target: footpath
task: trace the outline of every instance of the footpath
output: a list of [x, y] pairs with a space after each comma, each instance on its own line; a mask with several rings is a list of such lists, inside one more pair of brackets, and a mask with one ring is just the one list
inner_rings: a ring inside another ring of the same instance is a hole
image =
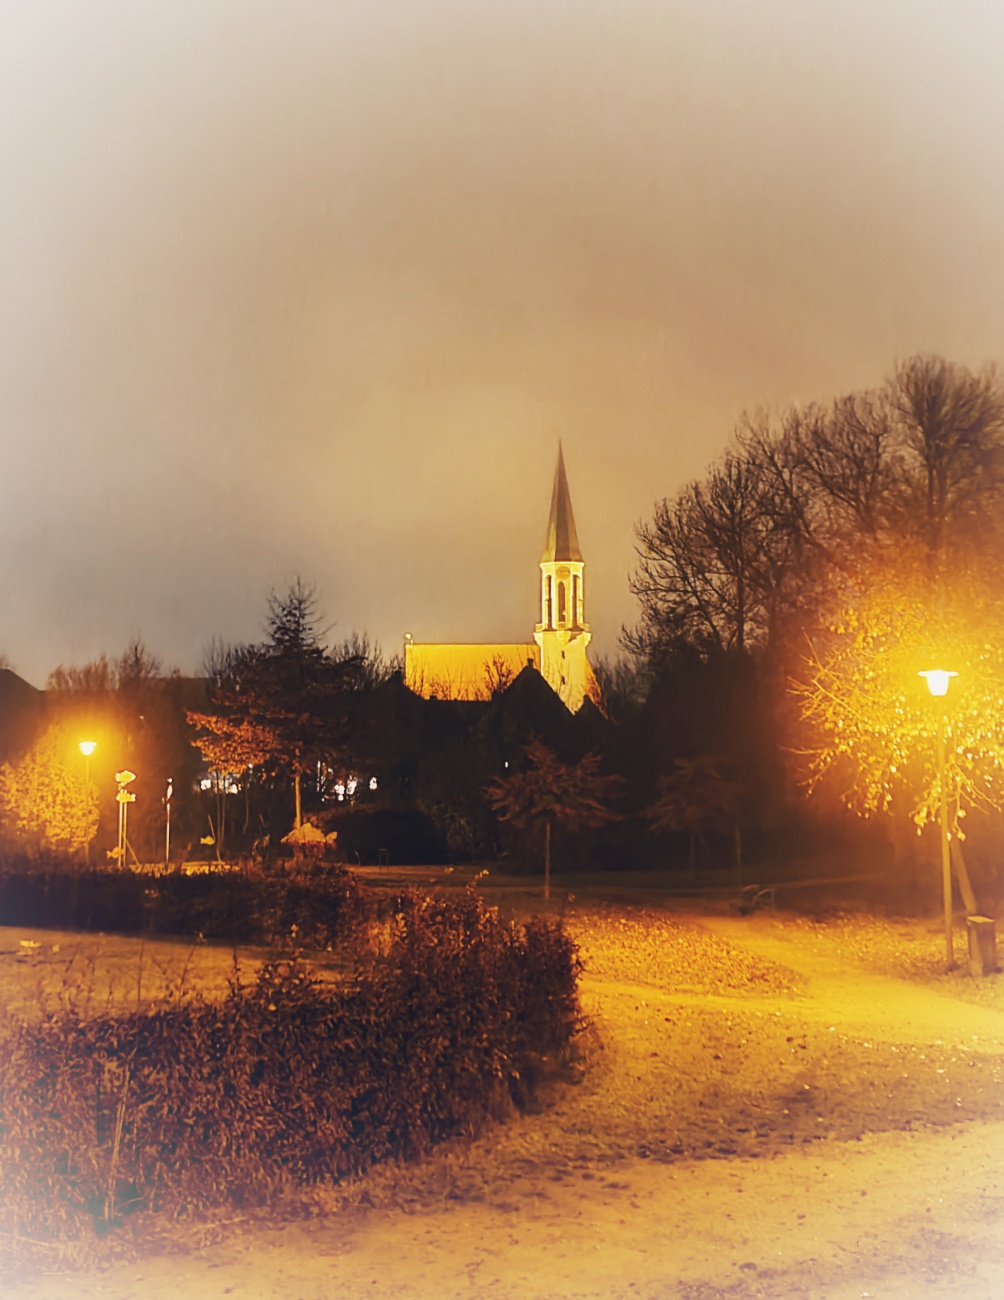
[[745, 917], [700, 916], [695, 922], [729, 943], [797, 972], [807, 980], [805, 1014], [820, 1020], [839, 1020], [845, 1032], [879, 1033], [889, 1041], [965, 1046], [970, 1050], [998, 1054], [1004, 1053], [1004, 1012], [969, 1004], [915, 982], [874, 974], [861, 969], [854, 961], [814, 950], [806, 933], [793, 934], [767, 912]]

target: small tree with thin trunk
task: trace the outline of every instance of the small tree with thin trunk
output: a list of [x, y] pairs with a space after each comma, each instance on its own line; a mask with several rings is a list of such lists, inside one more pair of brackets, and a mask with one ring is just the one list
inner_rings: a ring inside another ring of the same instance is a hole
[[576, 828], [597, 827], [616, 819], [618, 815], [608, 805], [621, 783], [619, 776], [602, 774], [599, 770], [599, 757], [591, 753], [574, 764], [563, 764], [550, 749], [534, 740], [525, 749], [526, 767], [490, 784], [486, 791], [489, 800], [500, 818], [520, 830], [531, 831], [543, 825], [544, 837], [544, 898], [550, 899], [551, 844], [552, 828], [556, 823]]
[[217, 860], [222, 858], [226, 827], [226, 795], [229, 777], [238, 780], [243, 784], [247, 809], [249, 769], [265, 764], [275, 747], [275, 734], [269, 727], [248, 719], [223, 712], [209, 713], [189, 711], [187, 717], [189, 724], [197, 729], [194, 743], [215, 774], [214, 786], [217, 799], [217, 824], [215, 833]]
[[[693, 877], [696, 865], [696, 840], [710, 831], [723, 831], [731, 827], [737, 829], [742, 790], [738, 785], [722, 776], [714, 756], [704, 755], [693, 759], [676, 759], [673, 773], [660, 779], [658, 800], [646, 811], [647, 819], [656, 831], [663, 833], [682, 832], [689, 836], [689, 870]], [[739, 864], [738, 835], [737, 831], [737, 869]]]

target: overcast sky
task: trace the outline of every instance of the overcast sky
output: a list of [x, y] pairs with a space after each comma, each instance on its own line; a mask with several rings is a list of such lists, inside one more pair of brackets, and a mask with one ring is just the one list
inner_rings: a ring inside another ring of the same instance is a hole
[[635, 524], [721, 452], [743, 410], [820, 398], [880, 383], [898, 359], [926, 350], [977, 366], [1004, 353], [1004, 8], [991, 0], [602, 0], [0, 0], [0, 652], [38, 686], [54, 666], [119, 651], [137, 634], [168, 663], [196, 672], [210, 638], [259, 638], [268, 592], [298, 575], [313, 583], [336, 638], [358, 628], [396, 652], [406, 630], [418, 640], [525, 640], [531, 635], [557, 439], [562, 438], [582, 547], [595, 649], [609, 655], [636, 609], [627, 588]]

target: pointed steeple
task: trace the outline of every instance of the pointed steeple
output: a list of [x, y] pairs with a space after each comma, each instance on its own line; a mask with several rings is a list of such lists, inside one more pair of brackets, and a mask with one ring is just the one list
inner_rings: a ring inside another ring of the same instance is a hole
[[540, 649], [540, 672], [570, 710], [576, 712], [595, 681], [585, 652], [592, 635], [585, 618], [584, 565], [579, 546], [560, 442], [544, 551], [540, 564], [540, 621], [536, 624], [534, 638]]
[[583, 559], [579, 548], [574, 517], [565, 470], [562, 448], [560, 442], [544, 549], [541, 562], [579, 562]]

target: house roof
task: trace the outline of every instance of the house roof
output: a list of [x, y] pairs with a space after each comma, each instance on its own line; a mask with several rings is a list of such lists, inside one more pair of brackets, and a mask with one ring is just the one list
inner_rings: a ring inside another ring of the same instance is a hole
[[582, 556], [579, 547], [573, 511], [567, 482], [562, 449], [559, 442], [558, 459], [555, 474], [545, 543], [541, 562], [582, 561]]
[[31, 743], [41, 724], [43, 693], [8, 669], [0, 669], [0, 762], [9, 760]]

